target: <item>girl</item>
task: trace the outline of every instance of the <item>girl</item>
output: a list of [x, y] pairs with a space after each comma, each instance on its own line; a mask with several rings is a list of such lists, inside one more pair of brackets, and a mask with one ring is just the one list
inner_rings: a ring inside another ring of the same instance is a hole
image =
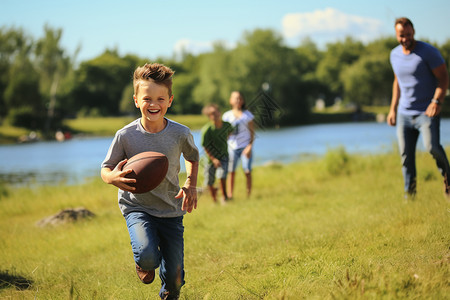
[[250, 196], [252, 184], [251, 170], [252, 158], [252, 149], [254, 138], [254, 116], [250, 111], [246, 110], [244, 96], [238, 91], [232, 91], [230, 98], [230, 104], [232, 109], [224, 113], [223, 117], [223, 121], [229, 122], [235, 128], [228, 139], [229, 167], [229, 175], [230, 173], [228, 197], [232, 198], [234, 188], [235, 172], [239, 159], [242, 158], [242, 164], [246, 178], [247, 196]]

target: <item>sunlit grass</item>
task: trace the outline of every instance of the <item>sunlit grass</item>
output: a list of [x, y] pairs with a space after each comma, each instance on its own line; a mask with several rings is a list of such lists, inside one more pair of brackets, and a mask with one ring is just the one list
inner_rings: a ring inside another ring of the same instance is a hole
[[26, 128], [15, 127], [5, 123], [0, 126], [0, 144], [3, 143], [12, 143], [17, 141], [17, 140], [20, 136], [24, 136], [29, 134], [29, 130], [25, 129]]
[[[243, 174], [239, 172], [234, 200], [224, 206], [215, 205], [207, 194], [201, 195], [198, 209], [185, 218], [185, 248], [186, 284], [182, 290], [182, 299], [381, 299], [444, 299], [450, 294], [449, 203], [443, 196], [441, 178], [430, 155], [418, 153], [418, 196], [415, 201], [406, 203], [403, 198], [400, 159], [396, 153], [372, 156], [347, 155], [343, 149], [333, 149], [324, 158], [315, 161], [255, 168], [253, 196], [246, 200]], [[159, 288], [159, 277], [149, 286], [141, 284], [135, 275], [131, 249], [125, 223], [117, 206], [117, 190], [96, 179], [84, 185], [22, 189], [8, 188], [8, 195], [0, 198], [0, 270], [20, 275], [32, 281], [31, 287], [20, 291], [12, 287], [0, 289], [0, 298], [25, 299], [156, 299]], [[83, 206], [97, 214], [93, 219], [52, 228], [40, 228], [35, 225], [37, 221], [62, 209]]]

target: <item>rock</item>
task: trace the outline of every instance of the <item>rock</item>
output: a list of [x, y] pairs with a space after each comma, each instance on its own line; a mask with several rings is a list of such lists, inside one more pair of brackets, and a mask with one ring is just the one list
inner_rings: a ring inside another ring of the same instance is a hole
[[95, 214], [88, 210], [82, 207], [78, 208], [70, 209], [65, 209], [54, 215], [45, 218], [37, 222], [37, 226], [41, 227], [50, 226], [54, 226], [69, 223], [75, 222], [83, 219], [95, 217]]

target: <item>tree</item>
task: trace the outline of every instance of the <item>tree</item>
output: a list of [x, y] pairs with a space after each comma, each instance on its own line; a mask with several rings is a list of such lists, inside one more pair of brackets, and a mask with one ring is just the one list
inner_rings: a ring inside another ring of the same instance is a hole
[[449, 77], [450, 75], [450, 39], [447, 39], [445, 43], [439, 47], [441, 53], [446, 63], [447, 69], [447, 70], [449, 73]]
[[120, 104], [124, 90], [129, 84], [134, 70], [139, 62], [138, 57], [130, 56], [120, 57], [116, 50], [107, 50], [96, 58], [81, 63], [79, 68], [75, 74], [75, 81], [73, 90], [71, 94], [71, 99], [74, 110], [89, 115], [94, 115], [98, 114], [104, 116], [120, 114]]
[[230, 65], [231, 53], [222, 43], [215, 43], [212, 53], [201, 54], [198, 59], [198, 68], [197, 79], [189, 83], [193, 88], [192, 97], [193, 95], [193, 102], [202, 106], [208, 103], [214, 102], [223, 108], [228, 106], [228, 98], [232, 88], [231, 85], [233, 73]]
[[[60, 43], [62, 35], [62, 29], [53, 29], [46, 24], [44, 27], [44, 37], [37, 41], [35, 51], [35, 63], [40, 74], [40, 83], [41, 93], [48, 104], [47, 105], [47, 116], [44, 130], [46, 134], [49, 134], [49, 130], [53, 127], [60, 126], [59, 121], [56, 125], [51, 123], [55, 117], [55, 110], [58, 106], [58, 93], [61, 82], [69, 78], [72, 73], [74, 60], [76, 55], [72, 58], [66, 55], [64, 50], [61, 46]], [[58, 117], [61, 121], [62, 116]]]
[[361, 42], [353, 40], [351, 37], [347, 37], [344, 41], [339, 41], [335, 43], [331, 43], [327, 45], [327, 48], [322, 59], [318, 65], [317, 72], [317, 78], [322, 82], [324, 86], [328, 87], [332, 95], [342, 97], [343, 93], [343, 85], [341, 79], [341, 73], [344, 69], [346, 67], [350, 65], [357, 60], [363, 52], [364, 48], [363, 44]]
[[8, 73], [10, 79], [7, 87], [4, 93], [5, 104], [8, 109], [8, 118], [11, 125], [16, 126], [23, 127], [34, 130], [41, 129], [45, 114], [45, 107], [42, 101], [39, 89], [39, 75], [35, 70], [33, 65], [27, 56], [22, 53], [14, 57], [14, 60]]
[[[1, 27], [0, 30], [0, 118], [5, 117], [8, 115], [10, 109], [19, 104], [12, 101], [10, 101], [5, 98], [5, 94], [11, 81], [14, 79], [11, 69], [14, 63], [16, 67], [13, 73], [17, 72], [21, 69], [16, 65], [20, 62], [23, 62], [29, 55], [32, 50], [33, 40], [27, 35], [26, 35], [22, 29]], [[10, 86], [9, 91], [14, 90]]]
[[390, 65], [389, 58], [391, 49], [395, 47], [398, 43], [392, 38], [383, 38], [372, 42], [366, 46], [364, 52], [357, 61], [352, 64], [345, 67], [340, 76], [340, 80], [343, 85], [345, 100], [362, 105], [389, 105], [392, 91], [393, 73]]

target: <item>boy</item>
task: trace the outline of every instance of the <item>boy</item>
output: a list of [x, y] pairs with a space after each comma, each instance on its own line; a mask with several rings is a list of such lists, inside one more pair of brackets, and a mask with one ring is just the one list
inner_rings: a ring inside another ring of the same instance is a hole
[[[105, 183], [112, 184], [119, 188], [118, 199], [120, 209], [125, 218], [129, 233], [136, 266], [137, 275], [143, 283], [148, 284], [154, 280], [156, 268], [160, 267], [159, 274], [162, 284], [159, 296], [163, 299], [178, 299], [181, 288], [184, 284], [184, 264], [183, 215], [187, 212], [191, 212], [197, 205], [197, 194], [196, 190], [199, 154], [190, 131], [187, 127], [165, 118], [166, 111], [172, 104], [173, 99], [172, 90], [172, 76], [174, 72], [169, 68], [163, 65], [154, 63], [145, 65], [136, 69], [133, 77], [134, 93], [133, 97], [136, 107], [140, 109], [141, 117], [121, 129], [116, 133], [105, 159], [102, 164], [101, 177]], [[160, 185], [151, 191], [143, 194], [133, 194], [134, 188], [128, 185], [136, 181], [125, 177], [131, 170], [123, 171], [122, 168], [129, 158], [143, 151], [155, 151], [165, 154], [170, 162], [166, 177]], [[185, 158], [187, 177], [184, 185], [180, 190], [178, 176], [180, 168], [180, 158], [181, 152]]]
[[205, 181], [207, 184], [214, 202], [217, 202], [217, 190], [214, 186], [216, 171], [220, 181], [220, 187], [223, 195], [222, 204], [228, 199], [226, 191], [226, 181], [228, 166], [228, 158], [227, 141], [228, 137], [233, 130], [233, 129], [230, 123], [222, 121], [221, 114], [217, 105], [213, 104], [209, 104], [203, 108], [203, 114], [207, 116], [210, 120], [201, 130], [201, 146], [204, 148], [208, 158], [208, 163], [205, 167]]

